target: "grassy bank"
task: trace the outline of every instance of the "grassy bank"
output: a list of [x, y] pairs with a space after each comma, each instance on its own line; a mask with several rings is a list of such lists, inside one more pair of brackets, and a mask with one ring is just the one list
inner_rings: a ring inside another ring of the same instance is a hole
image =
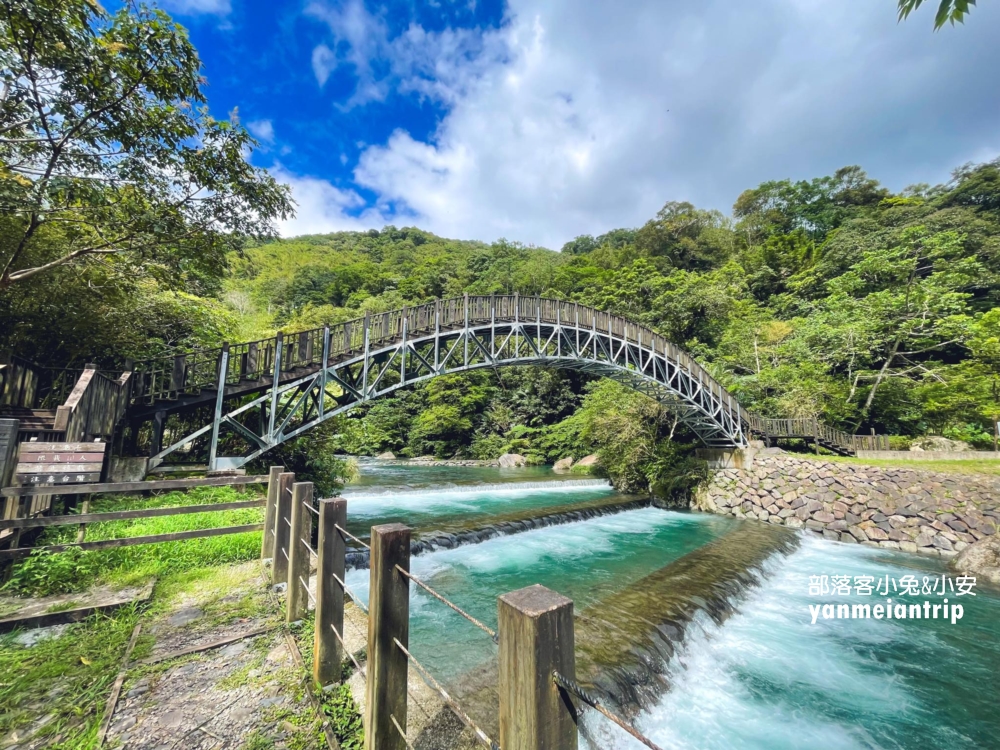
[[967, 460], [945, 460], [865, 459], [853, 457], [823, 455], [821, 459], [833, 462], [872, 466], [884, 468], [910, 468], [918, 470], [966, 474], [972, 473], [989, 474], [1000, 476], [1000, 460], [971, 459]]
[[[245, 561], [260, 554], [261, 532], [246, 533], [103, 550], [86, 550], [72, 549], [59, 553], [36, 552], [13, 566], [9, 580], [3, 587], [4, 593], [35, 596], [80, 591], [99, 583], [127, 586], [180, 571], [191, 570], [206, 566]], [[263, 507], [88, 524], [85, 539], [94, 541], [259, 523], [263, 521]], [[185, 492], [173, 492], [150, 498], [112, 496], [98, 497], [91, 502], [90, 513], [198, 505], [255, 499], [261, 496], [258, 490], [241, 490], [231, 487], [204, 487]], [[47, 528], [36, 541], [37, 546], [76, 542], [77, 526]]]

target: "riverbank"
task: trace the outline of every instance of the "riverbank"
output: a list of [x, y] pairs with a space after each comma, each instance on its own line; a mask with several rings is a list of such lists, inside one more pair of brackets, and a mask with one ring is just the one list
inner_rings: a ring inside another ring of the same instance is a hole
[[996, 534], [1000, 523], [1000, 476], [991, 474], [946, 472], [920, 468], [874, 465], [803, 457], [775, 450], [758, 451], [746, 468], [729, 467], [718, 470], [693, 494], [692, 509], [809, 530], [831, 540], [949, 558], [977, 541]]

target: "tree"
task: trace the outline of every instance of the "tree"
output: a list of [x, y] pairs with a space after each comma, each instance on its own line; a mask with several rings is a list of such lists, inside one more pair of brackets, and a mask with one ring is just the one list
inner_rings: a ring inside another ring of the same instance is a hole
[[727, 251], [726, 247], [713, 240], [710, 230], [723, 228], [726, 224], [724, 217], [717, 211], [707, 211], [696, 209], [691, 203], [671, 201], [665, 204], [653, 219], [648, 222], [637, 232], [635, 240], [638, 247], [652, 256], [666, 258], [672, 266], [686, 270], [705, 270], [712, 267], [725, 258]]
[[177, 274], [181, 269], [218, 268], [229, 251], [241, 249], [246, 238], [274, 236], [274, 219], [289, 217], [292, 211], [288, 190], [244, 158], [255, 142], [236, 120], [218, 121], [209, 115], [201, 86], [200, 61], [184, 29], [162, 12], [129, 3], [111, 16], [93, 0], [0, 0], [0, 290], [59, 266], [99, 257], [137, 266], [141, 273]]
[[[940, 0], [936, 15], [934, 29], [938, 30], [949, 22], [953, 25], [957, 22], [964, 23], [964, 17], [970, 12], [971, 6], [976, 5], [976, 0]], [[898, 0], [898, 17], [900, 21], [905, 20], [911, 13], [922, 5], [925, 0]]]
[[905, 229], [898, 244], [869, 250], [850, 271], [830, 282], [831, 295], [824, 303], [825, 308], [838, 314], [850, 311], [856, 320], [864, 321], [869, 329], [866, 335], [872, 343], [874, 370], [856, 373], [851, 392], [852, 397], [859, 381], [870, 380], [872, 384], [860, 413], [859, 425], [869, 414], [881, 385], [889, 378], [942, 379], [935, 369], [934, 357], [940, 356], [948, 347], [966, 343], [972, 321], [969, 305], [970, 292], [984, 272], [977, 258], [966, 255], [962, 237], [954, 232], [929, 233], [923, 226]]

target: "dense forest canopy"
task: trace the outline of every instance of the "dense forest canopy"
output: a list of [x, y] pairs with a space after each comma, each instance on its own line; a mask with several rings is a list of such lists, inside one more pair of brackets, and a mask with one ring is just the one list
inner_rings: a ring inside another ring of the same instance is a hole
[[[642, 227], [574, 238], [558, 252], [501, 240], [489, 244], [445, 239], [412, 227], [301, 237], [261, 244], [230, 256], [225, 270], [193, 273], [181, 281], [139, 277], [107, 284], [108, 265], [84, 262], [60, 270], [60, 291], [31, 278], [0, 295], [0, 344], [53, 365], [94, 360], [119, 368], [125, 360], [322, 325], [443, 296], [514, 292], [564, 298], [618, 313], [659, 331], [697, 357], [746, 405], [771, 416], [816, 417], [849, 430], [907, 436], [935, 433], [989, 447], [1000, 405], [1000, 161], [959, 168], [948, 185], [915, 185], [896, 195], [854, 166], [811, 181], [770, 181], [741, 193], [730, 216], [671, 201]], [[621, 471], [633, 471], [635, 485], [659, 475], [654, 467], [672, 461], [662, 438], [689, 439], [666, 412], [613, 382], [594, 382], [578, 373], [516, 369], [439, 378], [334, 421], [315, 436], [327, 450], [491, 457], [514, 450], [545, 461], [601, 447], [608, 462], [619, 444]]]
[[[1000, 161], [960, 167], [946, 185], [915, 185], [895, 194], [854, 165], [811, 180], [765, 182], [738, 195], [730, 216], [672, 199], [642, 226], [577, 237], [556, 251], [500, 240], [490, 243], [443, 239], [411, 226], [274, 240], [274, 222], [292, 211], [288, 189], [246, 159], [256, 144], [234, 115], [222, 122], [208, 115], [199, 59], [184, 30], [163, 13], [128, 1], [113, 15], [88, 0], [0, 0], [0, 350], [54, 368], [95, 362], [111, 370], [145, 358], [318, 326], [439, 297], [517, 292], [572, 300], [619, 314], [655, 329], [694, 355], [747, 406], [766, 416], [816, 417], [847, 430], [907, 436], [939, 434], [987, 447], [1000, 416]], [[540, 461], [599, 450], [606, 470], [624, 487], [665, 485], [695, 469], [679, 446], [692, 439], [660, 405], [615, 383], [575, 373], [524, 368], [438, 378], [325, 424], [282, 449], [286, 463], [329, 475], [336, 451], [491, 458], [513, 450]], [[935, 22], [961, 21], [973, 2], [942, 0]], [[922, 0], [900, 0], [902, 18]]]

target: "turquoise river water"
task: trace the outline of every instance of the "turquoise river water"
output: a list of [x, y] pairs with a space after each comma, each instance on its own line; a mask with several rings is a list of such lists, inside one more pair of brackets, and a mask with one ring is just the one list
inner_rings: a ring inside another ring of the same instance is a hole
[[[634, 715], [636, 725], [664, 748], [747, 748], [1000, 748], [1000, 592], [978, 585], [972, 595], [930, 593], [913, 598], [890, 593], [895, 602], [960, 602], [965, 610], [961, 620], [813, 619], [809, 605], [885, 602], [886, 596], [810, 592], [811, 576], [869, 576], [897, 581], [910, 574], [931, 587], [946, 570], [931, 559], [830, 542], [804, 534], [795, 550], [770, 556], [758, 570], [760, 583], [734, 595], [732, 615], [718, 623], [704, 611], [696, 614], [662, 669], [669, 687]], [[496, 627], [496, 596], [537, 582], [573, 598], [576, 612], [601, 613], [603, 606], [641, 579], [710, 544], [721, 545], [743, 522], [716, 516], [646, 507], [426, 553], [412, 559], [413, 573], [490, 626]], [[559, 477], [546, 468], [511, 470], [363, 462], [361, 479], [346, 490], [350, 526], [357, 529], [393, 520], [429, 530], [439, 521], [487, 524], [491, 515], [515, 512], [544, 514], [583, 500], [616, 497], [612, 488], [601, 480]], [[489, 637], [414, 586], [411, 602], [411, 651], [458, 695], [473, 673], [488, 673], [497, 653]], [[583, 748], [641, 748], [640, 744], [591, 711], [584, 718]], [[350, 570], [346, 582], [361, 599], [367, 600], [368, 570]], [[621, 616], [608, 606], [607, 617]]]

